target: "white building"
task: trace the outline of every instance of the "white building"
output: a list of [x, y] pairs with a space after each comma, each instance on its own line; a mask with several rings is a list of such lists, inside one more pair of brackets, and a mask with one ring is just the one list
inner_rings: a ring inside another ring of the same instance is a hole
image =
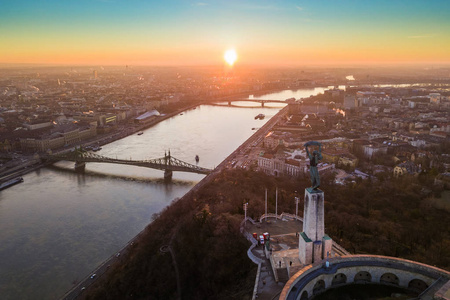
[[287, 176], [298, 177], [306, 173], [306, 164], [292, 159], [279, 159], [270, 154], [264, 154], [258, 157], [258, 168], [262, 171], [268, 174], [276, 176], [285, 175]]

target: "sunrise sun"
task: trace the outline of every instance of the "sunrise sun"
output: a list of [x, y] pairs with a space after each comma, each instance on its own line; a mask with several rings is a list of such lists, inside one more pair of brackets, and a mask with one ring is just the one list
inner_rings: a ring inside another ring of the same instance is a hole
[[233, 66], [233, 65], [237, 59], [237, 54], [235, 50], [233, 49], [229, 49], [225, 52], [224, 57], [224, 58], [228, 65]]

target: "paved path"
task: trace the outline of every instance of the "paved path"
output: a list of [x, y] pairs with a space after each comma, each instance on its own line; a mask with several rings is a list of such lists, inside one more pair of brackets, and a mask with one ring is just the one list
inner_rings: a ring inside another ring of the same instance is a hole
[[274, 276], [269, 260], [264, 257], [263, 246], [259, 245], [253, 249], [252, 252], [256, 257], [260, 258], [263, 262], [261, 265], [261, 271], [258, 286], [257, 300], [263, 299], [264, 300], [278, 299], [278, 296], [285, 284], [280, 282], [279, 283], [275, 282]]

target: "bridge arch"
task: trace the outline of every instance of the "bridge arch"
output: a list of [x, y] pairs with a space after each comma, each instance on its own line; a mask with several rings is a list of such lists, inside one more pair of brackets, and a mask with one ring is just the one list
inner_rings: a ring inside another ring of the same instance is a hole
[[301, 296], [300, 299], [301, 300], [308, 300], [308, 292], [306, 291], [304, 291]]
[[428, 284], [426, 284], [423, 280], [417, 279], [412, 279], [408, 284], [408, 289], [412, 290], [418, 293], [420, 293], [427, 289], [428, 288]]
[[357, 283], [370, 283], [372, 280], [372, 276], [369, 272], [365, 271], [359, 271], [354, 277], [354, 282]]
[[315, 295], [319, 294], [324, 291], [325, 291], [326, 288], [324, 280], [318, 280], [315, 284], [313, 288], [313, 295]]
[[380, 283], [391, 285], [395, 285], [398, 286], [399, 284], [399, 279], [396, 274], [390, 273], [384, 273], [380, 278]]
[[342, 273], [337, 273], [333, 278], [331, 285], [332, 286], [342, 285], [347, 283], [347, 277], [346, 275]]

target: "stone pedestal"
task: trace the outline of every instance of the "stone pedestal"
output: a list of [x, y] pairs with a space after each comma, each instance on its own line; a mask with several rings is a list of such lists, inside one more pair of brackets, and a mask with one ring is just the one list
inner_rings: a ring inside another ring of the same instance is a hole
[[169, 181], [171, 181], [173, 173], [173, 171], [169, 169], [166, 169], [164, 172], [164, 180]]
[[76, 172], [80, 173], [84, 173], [85, 171], [86, 163], [84, 162], [80, 162], [76, 161], [75, 163], [75, 167], [74, 167]]
[[322, 254], [322, 258], [325, 259], [329, 254], [331, 257], [332, 250], [332, 246], [333, 242], [331, 238], [327, 235], [325, 234], [322, 240], [323, 249]]
[[305, 265], [310, 264], [312, 263], [313, 257], [313, 241], [304, 233], [306, 232], [302, 232], [301, 234], [300, 232], [299, 243], [299, 259], [301, 263]]
[[310, 188], [305, 189], [304, 211], [304, 215], [303, 230], [306, 234], [312, 241], [316, 241], [321, 240], [324, 235], [324, 192], [320, 190], [314, 190]]
[[305, 191], [303, 231], [300, 235], [299, 240], [299, 260], [305, 265], [317, 262], [327, 257], [328, 251], [331, 255], [332, 242], [331, 238], [324, 233], [324, 192], [320, 190], [314, 190], [308, 187]]

